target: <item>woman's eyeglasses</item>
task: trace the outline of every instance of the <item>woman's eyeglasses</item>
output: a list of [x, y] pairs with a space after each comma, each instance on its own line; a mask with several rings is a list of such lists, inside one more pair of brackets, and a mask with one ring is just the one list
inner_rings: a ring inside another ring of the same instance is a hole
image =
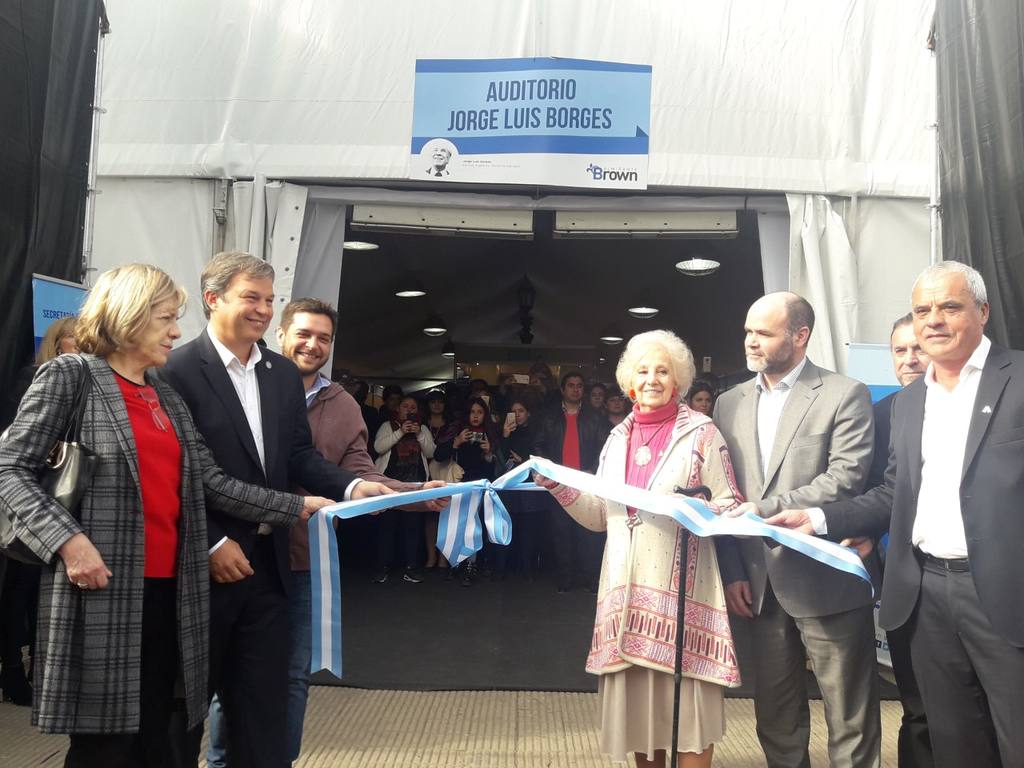
[[159, 400], [154, 390], [150, 388], [141, 388], [136, 390], [138, 395], [149, 407], [155, 425], [162, 431], [166, 432], [168, 427], [164, 420], [167, 418], [163, 411]]

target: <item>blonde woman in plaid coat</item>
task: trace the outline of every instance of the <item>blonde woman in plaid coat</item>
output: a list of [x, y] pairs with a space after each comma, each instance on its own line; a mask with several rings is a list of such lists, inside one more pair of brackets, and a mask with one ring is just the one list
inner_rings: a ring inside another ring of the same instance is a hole
[[83, 308], [76, 334], [92, 379], [82, 427], [82, 443], [99, 456], [97, 470], [75, 517], [42, 491], [36, 477], [69, 420], [82, 373], [78, 357], [64, 355], [43, 366], [26, 394], [6, 440], [0, 446], [0, 500], [3, 512], [12, 516], [18, 537], [47, 563], [41, 586], [35, 667], [33, 721], [43, 732], [71, 734], [66, 766], [162, 766], [169, 759], [168, 728], [176, 683], [180, 683], [190, 724], [200, 723], [208, 706], [208, 564], [205, 505], [256, 523], [290, 525], [325, 503], [242, 483], [225, 475], [213, 461], [179, 395], [152, 375], [151, 368], [161, 366], [179, 334], [177, 320], [186, 295], [163, 271], [147, 265], [127, 265], [100, 275]]

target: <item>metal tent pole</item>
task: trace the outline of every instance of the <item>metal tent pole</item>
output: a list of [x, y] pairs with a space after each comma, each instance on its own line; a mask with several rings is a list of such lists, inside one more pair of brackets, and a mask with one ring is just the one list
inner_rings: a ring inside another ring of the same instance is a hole
[[97, 180], [97, 162], [100, 124], [100, 116], [107, 111], [101, 106], [104, 50], [105, 37], [111, 31], [105, 10], [101, 2], [98, 24], [96, 59], [96, 69], [92, 110], [91, 140], [88, 167], [87, 187], [84, 216], [81, 279], [87, 285], [91, 278], [93, 255], [93, 241], [95, 221], [95, 198], [98, 193], [96, 188]]

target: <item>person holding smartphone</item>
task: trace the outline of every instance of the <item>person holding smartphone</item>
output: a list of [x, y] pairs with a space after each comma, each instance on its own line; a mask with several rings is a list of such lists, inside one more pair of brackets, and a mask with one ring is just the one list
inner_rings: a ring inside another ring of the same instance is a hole
[[[471, 397], [467, 402], [465, 412], [461, 420], [437, 445], [434, 457], [439, 463], [453, 458], [464, 470], [463, 480], [492, 479], [496, 476], [496, 451], [497, 441], [487, 404], [481, 397]], [[475, 555], [462, 563], [462, 586], [472, 586], [477, 579], [478, 569]], [[485, 539], [485, 553], [489, 544]]]
[[[374, 443], [378, 456], [376, 466], [378, 471], [388, 477], [403, 482], [423, 482], [429, 479], [428, 460], [434, 457], [435, 445], [431, 430], [421, 422], [418, 400], [411, 396], [404, 396], [399, 403], [394, 417], [379, 428]], [[422, 583], [423, 577], [418, 565], [419, 541], [422, 535], [423, 517], [421, 513], [402, 509], [390, 509], [377, 516], [377, 569], [373, 578], [374, 583], [384, 583], [388, 581], [395, 552], [395, 535], [400, 532], [402, 545], [403, 567], [402, 580], [409, 583]]]
[[[518, 566], [525, 579], [532, 582], [539, 569], [538, 556], [541, 533], [547, 522], [548, 505], [543, 494], [515, 492], [502, 492], [501, 497], [513, 521], [514, 538], [510, 547], [500, 548], [496, 554], [496, 575], [503, 579], [509, 558]], [[536, 452], [536, 446], [540, 437], [537, 425], [530, 417], [534, 404], [530, 399], [520, 396], [511, 400], [510, 409], [503, 426], [499, 455], [503, 471], [508, 471], [520, 465]]]

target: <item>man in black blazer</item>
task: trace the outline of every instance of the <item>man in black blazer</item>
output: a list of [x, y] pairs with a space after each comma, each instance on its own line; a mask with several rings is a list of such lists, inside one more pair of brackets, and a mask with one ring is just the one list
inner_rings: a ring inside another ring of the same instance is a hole
[[[273, 314], [273, 267], [247, 253], [231, 252], [216, 255], [202, 272], [202, 298], [209, 325], [197, 338], [172, 353], [161, 375], [184, 397], [200, 432], [225, 472], [241, 480], [282, 490], [297, 486], [333, 499], [369, 497], [394, 492], [379, 483], [358, 480], [357, 476], [324, 460], [312, 444], [300, 374], [293, 362], [256, 344], [267, 331]], [[210, 510], [207, 517], [210, 551], [211, 688], [221, 701], [227, 723], [229, 764], [233, 766], [279, 768], [290, 765], [286, 755], [287, 675], [289, 628], [287, 605], [289, 582], [288, 530], [255, 526]], [[194, 732], [186, 750], [198, 759], [199, 741]]]
[[[560, 383], [562, 398], [561, 407], [545, 415], [538, 438], [536, 453], [557, 463], [590, 473], [596, 472], [600, 456], [607, 434], [601, 419], [596, 413], [583, 406], [585, 382], [581, 371], [573, 369], [563, 374]], [[574, 585], [574, 581], [596, 593], [605, 534], [587, 530], [573, 521], [555, 502], [551, 514], [551, 538], [556, 567], [556, 588], [559, 593], [568, 592]], [[566, 448], [574, 445], [574, 456], [567, 455]]]
[[[887, 631], [890, 659], [903, 710], [897, 745], [898, 768], [932, 768], [934, 762], [925, 709], [914, 673], [907, 625]], [[895, 321], [890, 337], [890, 347], [895, 375], [900, 385], [905, 388], [925, 374], [929, 359], [917, 340], [914, 331], [912, 314], [908, 313]], [[873, 459], [866, 489], [870, 489], [883, 484], [888, 461], [892, 404], [898, 392], [894, 392], [874, 404], [875, 431]]]
[[786, 510], [768, 521], [834, 539], [890, 533], [879, 622], [886, 630], [908, 625], [913, 663], [925, 705], [936, 766], [1024, 766], [1024, 708], [1020, 703], [1024, 680], [1024, 569], [1021, 565], [1024, 523], [1019, 504], [1024, 495], [1024, 354], [995, 345], [982, 335], [990, 312], [984, 283], [978, 271], [957, 262], [942, 262], [925, 270], [913, 286], [912, 311], [916, 337], [931, 360], [926, 374], [894, 397], [888, 465], [884, 484], [857, 498], [825, 505], [821, 510]]

